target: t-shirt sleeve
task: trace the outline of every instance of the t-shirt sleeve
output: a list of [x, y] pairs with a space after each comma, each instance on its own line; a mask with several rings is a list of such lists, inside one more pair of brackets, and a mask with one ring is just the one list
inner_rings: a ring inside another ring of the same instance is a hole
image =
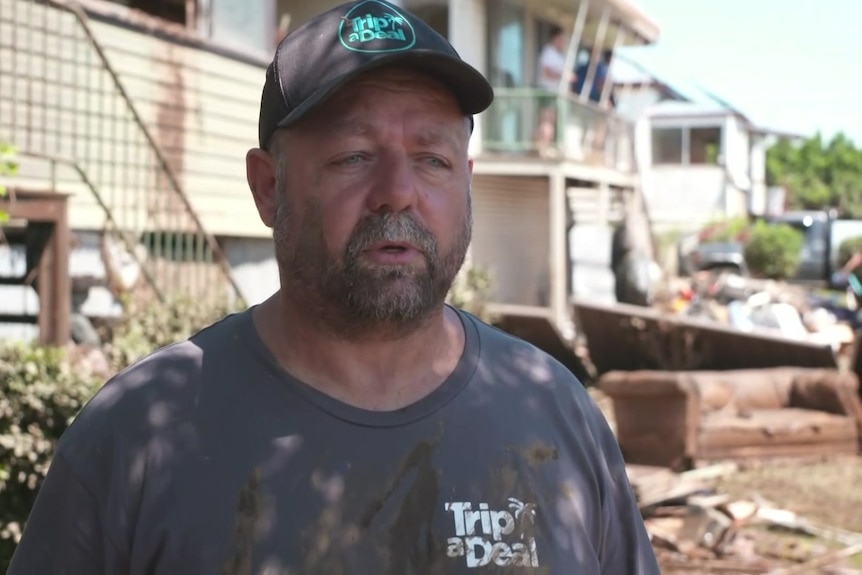
[[62, 455], [58, 453], [53, 458], [47, 474], [40, 488], [34, 505], [27, 520], [22, 538], [14, 554], [7, 575], [81, 575], [119, 574], [126, 571], [100, 519], [100, 511], [93, 495], [80, 481]]
[[601, 499], [602, 519], [602, 529], [599, 556], [602, 575], [616, 575], [624, 573], [628, 575], [660, 575], [660, 570], [630, 483], [621, 451], [616, 439], [605, 418], [595, 403], [591, 402], [591, 425], [605, 464], [606, 480]]

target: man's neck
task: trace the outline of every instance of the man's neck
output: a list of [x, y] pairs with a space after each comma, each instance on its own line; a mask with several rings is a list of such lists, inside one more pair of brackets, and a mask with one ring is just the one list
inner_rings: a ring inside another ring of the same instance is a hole
[[346, 340], [321, 327], [315, 319], [302, 313], [302, 309], [281, 294], [277, 294], [258, 307], [255, 313], [255, 323], [262, 338], [280, 363], [290, 374], [311, 386], [346, 403], [366, 409], [383, 411], [402, 408], [424, 397], [442, 384], [455, 368], [463, 352], [465, 341], [463, 326], [456, 312], [444, 307], [427, 319], [422, 326], [399, 338], [385, 337]]

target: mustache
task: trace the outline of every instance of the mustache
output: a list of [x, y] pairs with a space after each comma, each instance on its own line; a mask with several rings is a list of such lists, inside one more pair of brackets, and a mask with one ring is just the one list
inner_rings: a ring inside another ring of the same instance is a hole
[[347, 261], [354, 260], [361, 253], [372, 245], [383, 242], [400, 242], [412, 244], [424, 254], [426, 258], [433, 260], [437, 255], [437, 243], [433, 234], [419, 221], [413, 216], [405, 213], [397, 214], [387, 213], [366, 216], [358, 222], [348, 242], [346, 250]]

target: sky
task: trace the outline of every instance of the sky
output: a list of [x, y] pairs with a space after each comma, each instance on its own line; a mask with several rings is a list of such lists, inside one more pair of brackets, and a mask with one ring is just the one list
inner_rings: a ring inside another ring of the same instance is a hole
[[626, 54], [669, 82], [677, 79], [704, 87], [737, 108], [760, 126], [806, 136], [819, 131], [828, 138], [841, 131], [862, 147], [862, 4], [862, 0], [688, 0], [633, 0], [660, 26], [660, 38], [654, 46], [625, 50]]

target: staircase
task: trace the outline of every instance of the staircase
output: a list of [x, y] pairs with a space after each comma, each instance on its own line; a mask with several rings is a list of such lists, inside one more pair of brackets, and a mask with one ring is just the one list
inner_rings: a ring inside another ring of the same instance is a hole
[[73, 225], [79, 229], [99, 231], [104, 281], [117, 297], [133, 295], [165, 304], [174, 298], [185, 296], [216, 305], [242, 305], [242, 297], [218, 242], [206, 229], [187, 196], [169, 160], [152, 135], [92, 31], [88, 18], [78, 5], [57, 0], [0, 0], [0, 141], [11, 141], [19, 149], [20, 173], [9, 183], [15, 188], [69, 194]]

